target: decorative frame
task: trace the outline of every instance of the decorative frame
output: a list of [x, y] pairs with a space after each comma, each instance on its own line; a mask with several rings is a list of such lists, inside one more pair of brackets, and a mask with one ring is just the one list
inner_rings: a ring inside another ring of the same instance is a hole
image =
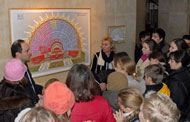
[[16, 9], [13, 8], [9, 10], [10, 33], [11, 45], [15, 40], [22, 39], [29, 43], [32, 56], [30, 61], [28, 65], [32, 73], [33, 77], [37, 77], [51, 74], [69, 70], [74, 64], [81, 63], [88, 65], [90, 65], [90, 8], [70, 9], [62, 9], [64, 8], [56, 9], [58, 8], [52, 9]]
[[121, 43], [125, 41], [126, 39], [126, 26], [125, 25], [121, 25], [119, 26], [108, 26], [108, 36], [112, 38], [113, 42], [117, 43]]

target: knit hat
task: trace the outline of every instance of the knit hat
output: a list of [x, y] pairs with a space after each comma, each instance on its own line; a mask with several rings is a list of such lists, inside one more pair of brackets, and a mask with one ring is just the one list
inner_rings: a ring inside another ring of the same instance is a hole
[[27, 68], [23, 62], [19, 59], [11, 59], [5, 64], [4, 71], [4, 76], [6, 80], [13, 81], [19, 81], [24, 77], [25, 73], [27, 70]]
[[127, 77], [123, 74], [119, 72], [112, 72], [108, 77], [107, 84], [107, 88], [108, 90], [112, 90], [119, 91], [120, 90], [128, 87], [128, 82]]
[[44, 101], [44, 107], [52, 111], [58, 115], [63, 114], [69, 110], [71, 108], [72, 108], [75, 102], [75, 98], [74, 95], [70, 89], [63, 83], [57, 81], [55, 82], [54, 82], [48, 86], [45, 90], [44, 94], [44, 98], [43, 103]]

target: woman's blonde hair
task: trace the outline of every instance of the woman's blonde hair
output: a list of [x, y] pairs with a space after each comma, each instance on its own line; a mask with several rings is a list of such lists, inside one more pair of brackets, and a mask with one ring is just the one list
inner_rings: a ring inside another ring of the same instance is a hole
[[110, 37], [104, 37], [102, 40], [102, 42], [107, 41], [109, 41], [112, 46], [113, 42], [111, 37]]
[[115, 48], [113, 41], [111, 37], [105, 37], [100, 41], [103, 42], [108, 41], [112, 47], [111, 50], [114, 50]]
[[52, 111], [48, 110], [43, 107], [36, 107], [34, 108], [29, 111], [24, 115], [22, 117], [19, 122], [62, 122]]
[[122, 104], [124, 107], [128, 107], [132, 109], [133, 110], [135, 111], [131, 114], [131, 115], [127, 117], [127, 121], [128, 120], [139, 113], [140, 111], [140, 107], [143, 101], [143, 96], [140, 91], [136, 88], [129, 87], [121, 90], [120, 91], [118, 94], [118, 103], [119, 101], [121, 105]]

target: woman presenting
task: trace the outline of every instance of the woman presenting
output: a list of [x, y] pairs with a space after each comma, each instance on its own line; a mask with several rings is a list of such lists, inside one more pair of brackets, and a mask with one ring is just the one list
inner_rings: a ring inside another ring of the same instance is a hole
[[114, 54], [113, 47], [113, 43], [111, 38], [109, 37], [107, 37], [102, 40], [101, 51], [94, 54], [93, 61], [92, 60], [91, 70], [93, 73], [96, 80], [99, 81], [97, 75], [99, 72], [105, 70], [103, 71], [108, 71], [113, 69], [112, 64]]

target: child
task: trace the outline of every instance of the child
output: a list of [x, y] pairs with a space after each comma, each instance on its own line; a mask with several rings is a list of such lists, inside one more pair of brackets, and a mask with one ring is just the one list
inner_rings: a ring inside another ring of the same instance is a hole
[[151, 53], [149, 57], [150, 63], [150, 65], [155, 64], [167, 65], [166, 64], [166, 59], [164, 55], [160, 52], [156, 51], [155, 51]]
[[118, 97], [118, 104], [120, 108], [120, 111], [115, 113], [114, 116], [117, 122], [124, 122], [122, 121], [129, 122], [135, 122], [139, 120], [138, 118], [138, 114], [140, 111], [140, 107], [143, 101], [143, 97], [139, 90], [135, 88], [129, 88], [131, 87], [123, 89], [119, 92]]
[[59, 120], [59, 119], [52, 111], [48, 110], [43, 107], [34, 107], [25, 114], [24, 115], [19, 122], [61, 122], [61, 120]]
[[[128, 81], [128, 86], [130, 87], [134, 87], [138, 88], [141, 92], [142, 93], [144, 93], [145, 89], [145, 81], [141, 78], [143, 77], [139, 77], [138, 73], [135, 72], [135, 63], [131, 58], [127, 57], [121, 57], [120, 55], [116, 54], [115, 53], [114, 60], [113, 64], [116, 71], [117, 72], [119, 72], [125, 75]], [[108, 83], [109, 81], [109, 75], [108, 77]]]
[[69, 121], [69, 116], [71, 112], [71, 108], [72, 108], [75, 102], [75, 97], [71, 90], [63, 83], [61, 82], [56, 82], [58, 81], [51, 83], [45, 90], [44, 92], [43, 105], [46, 109], [48, 109], [52, 111], [61, 119], [63, 119]]
[[75, 104], [73, 108], [70, 116], [70, 120], [73, 122], [82, 122], [86, 121], [90, 122], [115, 122], [115, 120], [113, 116], [113, 112], [109, 104], [106, 99], [102, 97], [97, 95], [97, 94], [99, 91], [98, 86], [94, 79], [94, 77], [88, 66], [87, 66], [83, 64], [75, 64], [71, 69], [68, 74], [66, 79], [66, 83], [67, 85], [75, 95]]
[[161, 28], [156, 28], [155, 30], [154, 28], [152, 35], [152, 39], [156, 42], [157, 46], [156, 45], [156, 50], [164, 54], [165, 58], [166, 57], [169, 47], [170, 46], [166, 43], [165, 38], [166, 34], [164, 30]]
[[150, 63], [149, 58], [148, 58], [150, 54], [154, 51], [156, 47], [156, 43], [152, 40], [146, 40], [143, 42], [143, 46], [142, 50], [143, 54], [137, 63], [136, 67], [136, 71], [140, 73], [138, 74], [143, 77], [144, 75], [144, 70]]
[[165, 56], [161, 53], [161, 52], [155, 51], [149, 56], [150, 64], [150, 65], [157, 64], [161, 64], [163, 66], [164, 70], [164, 77], [165, 79], [168, 75], [169, 76], [170, 71], [171, 73], [170, 67], [166, 60]]
[[143, 102], [143, 104], [141, 104], [141, 109], [139, 115], [140, 122], [178, 122], [180, 117], [180, 112], [177, 107], [175, 103], [168, 97], [162, 94], [156, 93], [157, 92], [153, 92], [147, 95], [146, 96]]
[[57, 81], [60, 81], [56, 78], [52, 78], [48, 80], [44, 86], [43, 90], [42, 91], [42, 95], [38, 95], [39, 99], [38, 103], [34, 105], [37, 107], [40, 106], [43, 106], [43, 98], [44, 90], [51, 84]]
[[[64, 122], [70, 122], [69, 118], [70, 112], [71, 114], [71, 109], [73, 106], [75, 102], [75, 98], [73, 93], [71, 91], [64, 83], [58, 81], [54, 81], [58, 79], [51, 78], [53, 79], [48, 80], [48, 81], [45, 86], [45, 89], [43, 91], [43, 96], [39, 97], [41, 98], [38, 104], [37, 106], [36, 104], [37, 109], [39, 107], [44, 107], [46, 109], [50, 110], [55, 113], [57, 117], [61, 120], [64, 120]], [[16, 119], [15, 122], [19, 122], [22, 117], [23, 119], [23, 114], [24, 114], [32, 109], [30, 108], [28, 108], [28, 109], [19, 114]], [[35, 118], [30, 118], [33, 119]]]
[[117, 97], [118, 93], [120, 90], [128, 87], [128, 81], [126, 77], [123, 73], [118, 72], [114, 72], [110, 74], [108, 80], [107, 89], [108, 90], [103, 92], [103, 98], [104, 96], [110, 105], [111, 105], [112, 109], [114, 112], [119, 110], [119, 106], [117, 104]]
[[149, 91], [153, 90], [154, 91], [165, 94], [165, 95], [170, 96], [170, 91], [166, 84], [164, 83], [162, 83], [163, 78], [164, 74], [164, 70], [162, 66], [158, 64], [152, 64], [154, 65], [149, 65], [149, 66], [145, 68], [145, 80], [147, 85], [146, 88], [145, 94]]
[[188, 49], [188, 44], [183, 40], [185, 39], [177, 38], [175, 39], [173, 39], [170, 44], [169, 53], [174, 52], [178, 50], [182, 50], [187, 51]]
[[134, 53], [135, 57], [135, 61], [137, 64], [137, 62], [140, 58], [142, 55], [142, 49], [141, 51], [142, 47], [142, 42], [146, 40], [149, 40], [150, 38], [150, 34], [149, 33], [145, 31], [141, 31], [139, 34], [139, 38], [136, 42], [135, 51], [135, 55]]

